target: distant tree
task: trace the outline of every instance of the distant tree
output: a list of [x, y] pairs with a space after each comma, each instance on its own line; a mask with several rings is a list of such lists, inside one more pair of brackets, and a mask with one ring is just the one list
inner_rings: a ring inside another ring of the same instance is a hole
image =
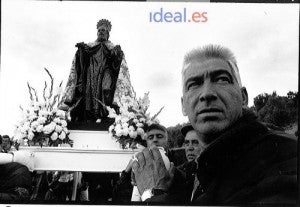
[[181, 133], [181, 129], [185, 123], [183, 124], [178, 124], [175, 126], [169, 127], [167, 128], [169, 140], [168, 138], [168, 146], [171, 148], [177, 147], [181, 147], [183, 143], [184, 139], [183, 135]]
[[267, 102], [270, 95], [266, 93], [262, 94], [261, 94], [255, 97], [254, 99], [254, 103], [255, 109], [257, 112], [265, 106]]
[[267, 123], [273, 124], [276, 126], [285, 128], [290, 126], [296, 122], [298, 117], [298, 92], [291, 92], [291, 91], [287, 93], [287, 96], [278, 96], [276, 92], [274, 92], [270, 95], [265, 93], [261, 94], [254, 98], [254, 106], [258, 116], [259, 120], [260, 120]]

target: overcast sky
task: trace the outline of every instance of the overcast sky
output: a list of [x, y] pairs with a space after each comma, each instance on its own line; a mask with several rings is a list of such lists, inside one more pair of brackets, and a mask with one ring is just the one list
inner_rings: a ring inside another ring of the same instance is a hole
[[[99, 19], [106, 18], [112, 22], [112, 30], [109, 39], [115, 44], [120, 44], [127, 60], [133, 86], [139, 97], [150, 90], [150, 112], [154, 115], [162, 106], [166, 106], [159, 117], [162, 124], [168, 127], [187, 121], [187, 118], [182, 116], [180, 99], [181, 95], [181, 78], [180, 74], [183, 57], [186, 51], [201, 45], [212, 43], [223, 45], [230, 48], [236, 56], [241, 75], [243, 85], [247, 87], [250, 100], [249, 106], [253, 105], [253, 98], [261, 93], [276, 91], [280, 95], [285, 95], [290, 90], [297, 91], [298, 87], [299, 6], [295, 4], [260, 4], [180, 3], [104, 2], [36, 1], [6, 1], [2, 1], [1, 32], [0, 109], [0, 134], [13, 134], [14, 126], [20, 117], [19, 110], [19, 105], [27, 106], [29, 99], [26, 82], [30, 81], [31, 85], [42, 90], [43, 83], [47, 76], [42, 68], [47, 67], [55, 78], [56, 84], [61, 80], [67, 80], [72, 60], [76, 50], [75, 46], [76, 42], [93, 42], [96, 38], [96, 24]], [[166, 12], [182, 12], [186, 8], [188, 18], [194, 12], [206, 13], [207, 21], [199, 23], [159, 23], [149, 22], [149, 13], [162, 10]]]

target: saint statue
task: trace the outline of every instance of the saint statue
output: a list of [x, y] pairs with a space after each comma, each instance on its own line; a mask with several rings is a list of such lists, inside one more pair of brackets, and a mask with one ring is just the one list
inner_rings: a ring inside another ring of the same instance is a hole
[[112, 25], [107, 19], [101, 19], [97, 24], [97, 41], [86, 44], [82, 42], [76, 44], [77, 50], [73, 60], [71, 70], [65, 91], [63, 100], [64, 100], [63, 108], [71, 108], [71, 116], [72, 122], [93, 122], [107, 117], [108, 113], [105, 106], [116, 108], [116, 101], [122, 94], [131, 95], [132, 91], [128, 69], [126, 62], [124, 58], [124, 54], [119, 44], [115, 46], [109, 41], [109, 35]]

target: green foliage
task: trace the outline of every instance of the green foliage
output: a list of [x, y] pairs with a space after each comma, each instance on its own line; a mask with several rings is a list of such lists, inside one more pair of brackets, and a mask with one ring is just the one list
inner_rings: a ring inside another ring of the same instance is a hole
[[259, 120], [264, 122], [273, 124], [279, 127], [287, 128], [294, 124], [298, 118], [298, 92], [291, 92], [291, 91], [287, 93], [287, 96], [278, 96], [275, 91], [271, 94], [261, 94], [254, 98], [254, 106], [258, 116]]

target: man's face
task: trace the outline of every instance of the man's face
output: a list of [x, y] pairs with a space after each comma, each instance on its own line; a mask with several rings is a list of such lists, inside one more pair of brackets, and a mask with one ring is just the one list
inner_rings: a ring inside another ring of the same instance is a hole
[[11, 147], [10, 140], [9, 138], [2, 138], [2, 148], [5, 150], [10, 150]]
[[184, 146], [187, 160], [190, 162], [190, 161], [194, 161], [200, 154], [203, 149], [203, 144], [202, 146], [201, 140], [199, 135], [195, 130], [191, 130], [186, 134], [184, 142]]
[[194, 61], [187, 65], [183, 75], [183, 92], [182, 105], [184, 114], [187, 115], [192, 125], [203, 137], [204, 144], [209, 144], [213, 138], [224, 130], [237, 120], [242, 115], [242, 106], [246, 104], [246, 94], [242, 95], [242, 91], [239, 86], [236, 79], [235, 79], [231, 69], [226, 61], [219, 59], [205, 59], [207, 60]]
[[165, 132], [159, 129], [153, 129], [146, 133], [146, 139], [148, 148], [149, 147], [153, 145], [157, 146], [158, 147], [163, 147], [167, 146], [167, 136]]
[[106, 41], [108, 40], [109, 36], [109, 32], [106, 26], [102, 25], [98, 28], [97, 35], [97, 41], [101, 42]]

